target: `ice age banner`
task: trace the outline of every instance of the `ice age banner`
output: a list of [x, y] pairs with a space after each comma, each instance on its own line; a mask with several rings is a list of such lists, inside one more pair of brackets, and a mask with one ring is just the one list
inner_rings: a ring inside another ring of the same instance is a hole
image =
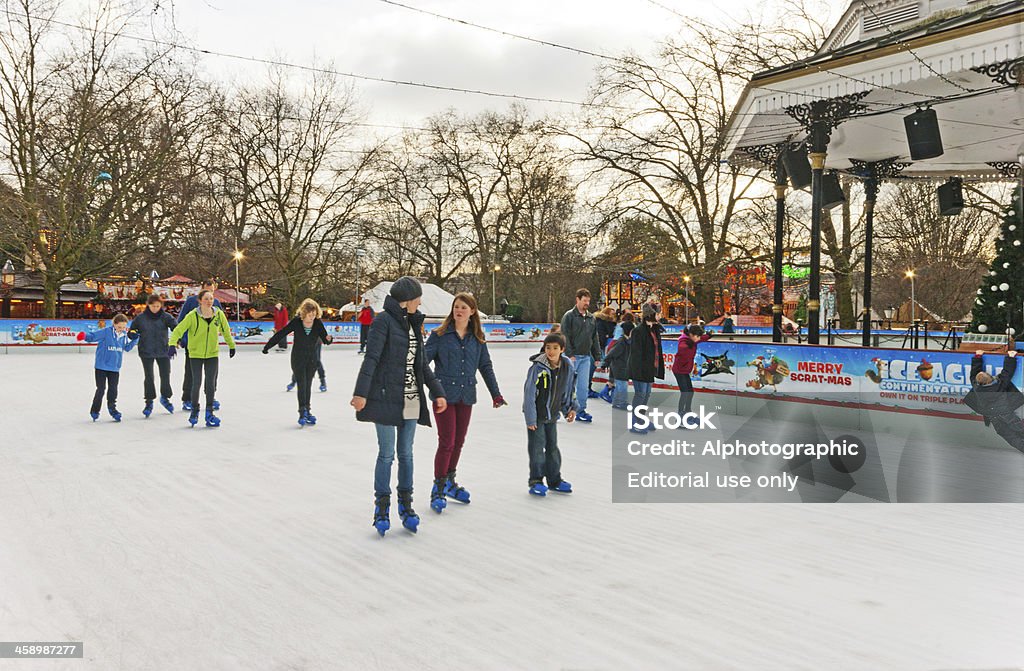
[[[970, 389], [971, 354], [962, 352], [922, 351], [844, 347], [824, 347], [719, 341], [713, 339], [700, 344], [695, 362], [694, 386], [698, 389], [733, 391], [770, 396], [795, 396], [832, 403], [843, 398], [854, 404], [876, 405], [964, 414], [972, 413], [961, 401]], [[1003, 355], [985, 355], [984, 360], [986, 370], [995, 376], [1002, 368]], [[677, 341], [665, 340], [663, 344], [668, 371], [677, 350]], [[1013, 379], [1020, 388], [1024, 370], [1019, 367]], [[669, 373], [667, 382], [674, 382]]]
[[[62, 320], [26, 319], [22, 320], [0, 320], [0, 345], [83, 345], [78, 336], [110, 326], [110, 319], [82, 320]], [[489, 342], [540, 342], [549, 330], [552, 324], [485, 324], [484, 329]], [[245, 344], [265, 344], [274, 332], [273, 322], [265, 321], [231, 322], [233, 337], [239, 342]], [[338, 343], [359, 343], [360, 325], [355, 322], [324, 322], [328, 332]], [[438, 326], [439, 322], [425, 323], [427, 332]]]

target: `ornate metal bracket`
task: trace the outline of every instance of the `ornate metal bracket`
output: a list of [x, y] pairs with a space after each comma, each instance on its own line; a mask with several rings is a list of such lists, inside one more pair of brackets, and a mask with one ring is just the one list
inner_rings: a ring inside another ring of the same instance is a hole
[[817, 123], [823, 123], [826, 136], [830, 135], [831, 131], [850, 116], [856, 113], [867, 109], [867, 105], [860, 101], [871, 92], [871, 89], [833, 98], [818, 100], [785, 108], [786, 113], [798, 122], [809, 134], [813, 131]]
[[970, 68], [973, 71], [987, 76], [997, 83], [1006, 86], [1019, 86], [1024, 83], [1024, 57], [1015, 59], [1009, 60], [982, 66]]
[[899, 161], [897, 156], [872, 162], [855, 159], [849, 159], [852, 165], [852, 169], [845, 171], [849, 174], [864, 179], [872, 179], [879, 180], [897, 178], [903, 170], [913, 164], [912, 163]]
[[1021, 165], [1019, 162], [1011, 161], [998, 161], [996, 162], [989, 162], [986, 164], [998, 170], [1003, 175], [1008, 178], [1019, 178], [1021, 174]]
[[780, 154], [788, 147], [790, 143], [783, 142], [773, 144], [744, 146], [737, 149], [755, 158], [766, 167], [772, 171], [773, 176], [777, 181], [780, 176], [779, 171], [781, 169]]

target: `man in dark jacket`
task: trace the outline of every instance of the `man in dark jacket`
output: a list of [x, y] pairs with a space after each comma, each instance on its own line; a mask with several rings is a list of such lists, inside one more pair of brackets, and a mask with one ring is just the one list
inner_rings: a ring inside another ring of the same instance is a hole
[[[665, 373], [661, 342], [662, 325], [659, 323], [660, 311], [658, 306], [653, 304], [644, 304], [642, 311], [642, 322], [632, 331], [628, 363], [630, 378], [633, 382], [634, 396], [632, 404], [634, 409], [647, 404], [651, 394], [655, 378], [664, 379]], [[654, 429], [645, 429], [630, 428], [633, 433], [644, 434]]]
[[1011, 382], [1016, 369], [1016, 351], [1011, 349], [1007, 352], [1001, 372], [995, 377], [983, 370], [983, 351], [978, 350], [972, 360], [971, 375], [973, 389], [964, 399], [964, 403], [984, 417], [986, 425], [991, 423], [998, 434], [1006, 440], [1012, 447], [1024, 453], [1024, 428], [1020, 419], [1016, 416], [1015, 411], [1024, 404], [1024, 395]]
[[169, 398], [173, 395], [170, 379], [170, 358], [174, 355], [175, 349], [169, 346], [168, 338], [169, 332], [178, 324], [163, 308], [163, 302], [159, 295], [153, 294], [148, 297], [146, 309], [134, 319], [129, 328], [129, 333], [137, 333], [139, 337], [138, 350], [144, 370], [144, 395], [145, 405], [143, 413], [148, 418], [153, 409], [156, 392], [154, 378], [154, 361], [158, 367], [160, 379], [160, 403], [168, 412], [173, 413], [174, 407]]
[[397, 451], [399, 513], [406, 528], [414, 532], [418, 529], [419, 518], [412, 509], [413, 473], [413, 441], [417, 424], [432, 426], [424, 386], [428, 388], [438, 413], [444, 412], [447, 407], [444, 389], [428, 366], [424, 352], [422, 329], [424, 315], [418, 311], [422, 296], [422, 287], [414, 277], [402, 277], [394, 282], [384, 304], [384, 310], [376, 316], [370, 329], [365, 356], [358, 374], [351, 405], [357, 410], [357, 420], [375, 423], [379, 449], [375, 470], [375, 511], [373, 524], [382, 536], [390, 527], [390, 484], [392, 465]]
[[[187, 345], [187, 333], [181, 341], [185, 356], [185, 366], [182, 393], [182, 409], [191, 411], [192, 372], [189, 360], [189, 351]], [[188, 314], [199, 307], [199, 293], [188, 297], [178, 314], [177, 323], [181, 323]], [[202, 282], [200, 293], [208, 290], [215, 293], [218, 285], [214, 279], [208, 279]], [[221, 303], [215, 297], [214, 307], [222, 309]], [[213, 410], [219, 409], [219, 403], [215, 402]]]
[[566, 341], [565, 353], [573, 364], [576, 375], [576, 392], [578, 407], [576, 417], [579, 421], [588, 423], [593, 421], [593, 417], [586, 412], [591, 368], [601, 356], [595, 317], [588, 310], [591, 297], [589, 290], [582, 288], [576, 292], [576, 305], [562, 316], [560, 325], [561, 333]]

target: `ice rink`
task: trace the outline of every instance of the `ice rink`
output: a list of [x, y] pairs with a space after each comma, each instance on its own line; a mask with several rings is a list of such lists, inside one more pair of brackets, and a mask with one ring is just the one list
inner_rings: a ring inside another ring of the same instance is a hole
[[[393, 507], [393, 530], [382, 540], [371, 527], [374, 426], [356, 422], [348, 404], [360, 360], [353, 346], [337, 345], [323, 351], [330, 391], [312, 396], [317, 427], [298, 428], [295, 393], [287, 393], [288, 355], [247, 348], [230, 360], [222, 354], [219, 393], [222, 427], [189, 429], [183, 412], [168, 415], [159, 405], [150, 419], [142, 418], [142, 369], [135, 352], [126, 355], [119, 389], [123, 423], [87, 417], [93, 389], [93, 353], [77, 349], [0, 353], [0, 407], [3, 413], [0, 469], [0, 641], [83, 641], [85, 660], [1, 662], [2, 669], [194, 670], [377, 669], [1003, 669], [1024, 667], [1024, 508], [1010, 504], [847, 505], [611, 504], [610, 406], [592, 400], [593, 425], [559, 426], [564, 475], [576, 493], [541, 499], [527, 495], [526, 433], [520, 410], [527, 359], [537, 346], [498, 345], [491, 348], [507, 408], [478, 403], [458, 474], [474, 500], [434, 515], [428, 505], [436, 432], [419, 426], [416, 443], [416, 508], [423, 519], [418, 536], [401, 529]], [[180, 404], [181, 356], [173, 363], [174, 404]]]

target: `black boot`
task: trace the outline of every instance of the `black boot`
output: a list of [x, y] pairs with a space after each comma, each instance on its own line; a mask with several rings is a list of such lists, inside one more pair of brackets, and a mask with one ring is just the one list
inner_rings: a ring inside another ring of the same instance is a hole
[[390, 520], [389, 516], [390, 502], [390, 494], [384, 494], [375, 496], [375, 507], [373, 525], [382, 537], [390, 528]]
[[398, 510], [404, 527], [410, 531], [416, 534], [420, 519], [412, 507], [412, 490], [406, 491], [398, 490]]

